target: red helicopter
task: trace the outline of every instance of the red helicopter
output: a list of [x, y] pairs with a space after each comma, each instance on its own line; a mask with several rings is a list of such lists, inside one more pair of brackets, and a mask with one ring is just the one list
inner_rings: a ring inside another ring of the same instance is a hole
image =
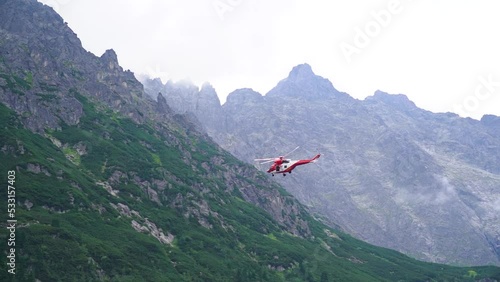
[[320, 157], [320, 153], [310, 159], [296, 160], [286, 159], [285, 157], [293, 152], [300, 147], [296, 147], [295, 149], [283, 156], [275, 158], [265, 158], [255, 159], [255, 161], [259, 161], [259, 164], [263, 164], [273, 162], [271, 166], [267, 171], [269, 174], [270, 172], [273, 177], [275, 173], [282, 173], [285, 177], [287, 173], [291, 173], [297, 166], [304, 165], [309, 163], [314, 162]]

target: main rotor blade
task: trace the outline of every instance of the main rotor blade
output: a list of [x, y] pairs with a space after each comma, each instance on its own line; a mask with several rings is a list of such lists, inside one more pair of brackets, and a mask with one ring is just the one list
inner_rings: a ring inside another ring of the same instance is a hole
[[301, 146], [298, 146], [290, 152], [284, 155], [284, 157], [285, 157], [292, 153], [300, 147]]
[[261, 158], [257, 159], [254, 159], [254, 161], [268, 161], [276, 159], [274, 158]]
[[274, 159], [266, 161], [259, 163], [260, 164], [264, 164], [269, 163], [274, 161]]

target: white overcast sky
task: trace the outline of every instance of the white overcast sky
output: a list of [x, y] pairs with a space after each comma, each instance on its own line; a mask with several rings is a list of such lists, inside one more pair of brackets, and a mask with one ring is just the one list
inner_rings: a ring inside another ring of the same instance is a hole
[[147, 74], [161, 77], [163, 82], [188, 78], [198, 86], [207, 81], [214, 86], [222, 102], [231, 91], [240, 88], [252, 88], [264, 95], [290, 72], [294, 65], [309, 63], [315, 73], [330, 80], [337, 89], [359, 99], [372, 95], [377, 89], [393, 94], [405, 94], [420, 107], [435, 112], [453, 112], [478, 119], [484, 114], [500, 115], [500, 1], [494, 0], [461, 1], [413, 0], [359, 0], [355, 1], [281, 0], [40, 0], [55, 9], [78, 35], [86, 49], [99, 56], [107, 49], [115, 49], [121, 66], [138, 74]]

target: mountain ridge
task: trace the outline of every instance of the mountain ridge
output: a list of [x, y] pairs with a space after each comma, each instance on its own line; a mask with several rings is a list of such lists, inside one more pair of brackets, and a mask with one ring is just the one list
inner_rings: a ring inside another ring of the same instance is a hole
[[[303, 154], [307, 156], [321, 151], [323, 155], [320, 168], [304, 168], [300, 178], [278, 180], [286, 189], [314, 211], [326, 217], [330, 225], [339, 226], [351, 234], [375, 244], [395, 249], [429, 261], [463, 264], [488, 263], [499, 264], [500, 226], [494, 207], [500, 192], [488, 187], [500, 187], [498, 180], [500, 157], [498, 153], [500, 145], [495, 117], [486, 117], [481, 121], [461, 118], [453, 113], [433, 113], [419, 108], [403, 94], [394, 95], [379, 91], [363, 100], [358, 100], [337, 91], [329, 81], [313, 73], [309, 65], [303, 64], [293, 68], [288, 77], [280, 81], [275, 88], [264, 95], [249, 89], [234, 90], [223, 105], [215, 105], [225, 125], [215, 130], [202, 113], [195, 114], [209, 134], [218, 144], [244, 161], [251, 162], [256, 157], [282, 154], [301, 144]], [[454, 246], [454, 236], [463, 236], [470, 241], [470, 247]], [[391, 219], [384, 207], [400, 218], [399, 222]], [[430, 219], [442, 217], [444, 229]], [[312, 184], [320, 187], [316, 193], [307, 190]], [[440, 211], [439, 206], [447, 206], [451, 212]], [[451, 235], [446, 228], [462, 235]], [[477, 182], [462, 177], [468, 175]], [[475, 230], [478, 224], [483, 226], [479, 231]], [[173, 102], [172, 109], [179, 110]], [[462, 231], [454, 226], [464, 226]]]
[[[124, 71], [117, 63], [116, 53], [110, 50], [97, 57], [85, 51], [81, 45], [65, 44], [66, 31], [59, 29], [64, 24], [54, 11], [33, 0], [0, 1], [0, 125], [0, 152], [4, 161], [0, 162], [0, 171], [15, 171], [16, 227], [15, 260], [4, 255], [0, 260], [5, 265], [15, 264], [15, 275], [5, 271], [0, 273], [1, 281], [140, 281], [328, 281], [334, 279], [349, 281], [499, 279], [500, 269], [493, 267], [460, 268], [420, 262], [396, 252], [364, 243], [338, 230], [329, 228], [313, 218], [295, 198], [252, 166], [241, 162], [213, 142], [207, 134], [198, 130], [200, 121], [190, 119], [193, 115], [173, 112], [164, 95], [156, 93], [156, 101], [147, 97], [142, 86], [129, 71]], [[6, 14], [14, 14], [29, 32], [21, 34], [3, 29]], [[5, 243], [10, 236], [3, 227], [0, 237]], [[1, 194], [7, 198], [6, 188]]]

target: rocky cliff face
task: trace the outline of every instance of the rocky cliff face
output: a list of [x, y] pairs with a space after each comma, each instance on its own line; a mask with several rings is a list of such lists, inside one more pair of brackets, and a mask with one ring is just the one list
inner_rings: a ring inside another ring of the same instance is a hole
[[[221, 111], [224, 128], [210, 122], [202, 112], [194, 112], [215, 141], [241, 159], [251, 163], [254, 158], [283, 154], [300, 145], [301, 149], [294, 153], [294, 158], [310, 157], [319, 151], [323, 154], [318, 164], [297, 168], [297, 173], [276, 179], [290, 192], [333, 225], [337, 225], [358, 237], [375, 244], [395, 249], [429, 261], [459, 264], [500, 264], [500, 141], [498, 133], [498, 117], [486, 116], [480, 121], [461, 118], [454, 114], [434, 114], [418, 108], [405, 95], [391, 95], [380, 91], [361, 102], [335, 89], [329, 81], [314, 74], [310, 66], [304, 64], [296, 67], [277, 86], [264, 96], [250, 89], [239, 89], [230, 94]], [[220, 105], [215, 99], [210, 103], [218, 113]], [[190, 103], [189, 92], [184, 92], [183, 103]], [[188, 108], [188, 104], [177, 108]]]
[[[19, 113], [24, 113], [26, 117], [25, 123], [30, 129], [40, 132], [45, 128], [55, 129], [59, 127], [58, 120], [62, 119], [66, 124], [77, 124], [81, 114], [81, 104], [67, 93], [77, 88], [82, 89], [87, 92], [83, 94], [101, 101], [128, 115], [138, 121], [142, 120], [142, 115], [133, 109], [143, 94], [143, 86], [138, 82], [130, 71], [125, 71], [119, 66], [115, 52], [111, 50], [106, 51], [101, 57], [97, 57], [83, 49], [80, 41], [58, 14], [54, 13], [50, 8], [42, 9], [43, 4], [31, 1], [3, 1], [0, 13], [0, 31], [2, 52], [0, 70], [2, 77], [0, 83], [4, 92], [0, 97], [1, 101], [9, 105]], [[20, 89], [15, 89], [16, 81], [23, 81]], [[10, 92], [18, 93], [16, 95], [5, 95]], [[128, 93], [120, 96], [119, 93]]]
[[[161, 93], [168, 105], [173, 108], [175, 112], [183, 114], [192, 114], [196, 117], [193, 122], [200, 124], [204, 131], [211, 135], [215, 135], [220, 131], [224, 129], [224, 122], [220, 101], [213, 87], [208, 83], [203, 84], [200, 90], [199, 88], [187, 80], [177, 82], [169, 81], [163, 85], [160, 79], [150, 79], [146, 78], [142, 80], [146, 93], [153, 99], [157, 99], [157, 95]], [[203, 116], [203, 120], [198, 120], [197, 117]]]
[[[171, 92], [154, 93], [153, 100], [143, 94], [143, 87], [130, 72], [120, 68], [115, 52], [109, 49], [99, 58], [85, 51], [77, 38], [54, 11], [34, 0], [0, 0], [0, 156], [0, 170], [17, 177], [9, 180], [9, 199], [15, 190], [16, 212], [9, 215], [18, 220], [15, 250], [15, 279], [6, 271], [0, 272], [0, 280], [45, 281], [287, 281], [295, 280], [312, 281], [329, 279], [378, 281], [410, 279], [422, 281], [431, 279], [454, 280], [464, 277], [468, 269], [424, 264], [395, 252], [369, 245], [313, 220], [302, 204], [262, 173], [235, 158], [218, 146], [192, 122], [194, 115], [211, 114], [201, 124], [215, 132], [229, 129], [224, 123], [209, 126], [223, 112], [212, 88], [206, 84], [199, 92], [196, 87], [171, 85]], [[197, 105], [184, 105], [191, 111], [184, 115], [174, 113], [167, 102], [170, 93], [180, 94], [194, 92]], [[479, 279], [496, 279], [500, 275], [498, 267], [477, 267], [473, 273]], [[246, 89], [244, 96], [258, 104], [260, 95]], [[13, 270], [12, 258], [3, 255], [0, 262]], [[235, 93], [234, 101], [247, 101]], [[8, 234], [2, 231], [0, 237], [6, 242]], [[235, 117], [228, 121], [234, 129]]]
[[[100, 58], [84, 49], [80, 41], [59, 15], [50, 8], [33, 0], [16, 0], [14, 1], [0, 1], [0, 102], [12, 109], [21, 117], [23, 125], [34, 132], [47, 136], [47, 130], [59, 131], [66, 126], [78, 126], [84, 115], [83, 107], [80, 96], [98, 104], [101, 110], [110, 109], [115, 113], [130, 118], [138, 124], [153, 122], [155, 128], [163, 132], [175, 144], [183, 143], [171, 131], [185, 134], [208, 140], [189, 116], [174, 114], [169, 105], [178, 106], [183, 96], [179, 93], [189, 93], [190, 100], [185, 109], [176, 108], [182, 113], [191, 112], [207, 115], [206, 121], [218, 128], [220, 113], [220, 104], [214, 89], [209, 84], [203, 85], [201, 90], [187, 83], [176, 84], [168, 83], [165, 91], [156, 91], [154, 100], [145, 98], [143, 86], [130, 71], [126, 71], [119, 65], [116, 53], [112, 50], [107, 50]], [[241, 189], [246, 200], [268, 211], [278, 222], [290, 227], [290, 232], [300, 236], [309, 236], [309, 229], [299, 214], [305, 212], [297, 208], [298, 203], [294, 200], [290, 201], [288, 196], [281, 195], [278, 191], [265, 191], [243, 181], [236, 189]], [[225, 178], [235, 178], [238, 172], [229, 168]], [[261, 197], [269, 199], [274, 204], [265, 204], [257, 199]], [[265, 186], [274, 184], [264, 179], [261, 184]], [[193, 162], [188, 151], [186, 157], [186, 162]], [[256, 177], [255, 172], [247, 172], [248, 177]], [[104, 133], [108, 139], [110, 133]], [[153, 190], [154, 194], [162, 192]]]
[[500, 137], [500, 117], [492, 115], [485, 115], [481, 120], [481, 122], [483, 125], [487, 127], [488, 131], [490, 134], [495, 136]]

